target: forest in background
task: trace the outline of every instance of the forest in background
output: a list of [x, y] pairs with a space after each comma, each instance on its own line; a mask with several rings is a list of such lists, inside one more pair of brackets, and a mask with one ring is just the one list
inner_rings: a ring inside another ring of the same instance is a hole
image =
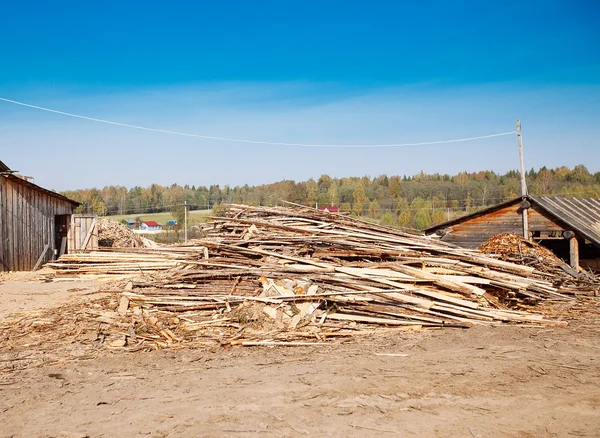
[[[327, 175], [301, 182], [286, 180], [274, 183], [255, 186], [208, 186], [181, 185], [161, 186], [156, 184], [146, 187], [107, 186], [101, 189], [84, 189], [62, 192], [62, 194], [81, 203], [77, 211], [102, 215], [130, 214], [134, 216], [147, 213], [170, 212], [178, 218], [185, 202], [192, 209], [211, 209], [227, 203], [235, 203], [253, 205], [283, 205], [284, 201], [310, 206], [338, 206], [341, 211], [360, 217], [367, 217], [388, 225], [409, 229], [422, 230], [428, 227], [519, 196], [521, 192], [519, 171], [513, 170], [501, 175], [492, 171], [462, 172], [455, 175], [419, 173], [413, 176], [375, 176], [334, 178]], [[558, 195], [578, 197], [600, 197], [600, 172], [590, 173], [584, 165], [578, 165], [571, 169], [567, 167], [532, 169], [525, 176], [530, 195]]]

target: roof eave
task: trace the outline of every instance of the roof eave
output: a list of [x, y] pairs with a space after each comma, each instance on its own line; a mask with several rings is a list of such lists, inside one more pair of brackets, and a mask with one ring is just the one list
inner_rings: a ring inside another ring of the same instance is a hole
[[77, 201], [75, 201], [65, 196], [47, 189], [46, 189], [28, 181], [11, 174], [6, 174], [2, 176], [18, 184], [21, 184], [44, 193], [61, 200], [65, 202], [68, 202], [77, 207], [82, 204]]
[[[434, 226], [428, 228], [424, 230], [425, 235], [435, 233], [437, 230], [452, 226], [465, 220], [471, 219], [491, 212], [505, 207], [510, 205], [514, 203], [522, 201], [523, 197], [518, 197], [495, 205], [476, 212], [465, 215], [455, 219], [450, 220]], [[530, 197], [528, 196], [525, 198], [530, 199]]]

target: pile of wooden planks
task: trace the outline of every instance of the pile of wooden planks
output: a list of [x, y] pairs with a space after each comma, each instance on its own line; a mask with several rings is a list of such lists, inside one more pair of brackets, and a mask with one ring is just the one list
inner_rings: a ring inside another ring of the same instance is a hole
[[225, 214], [204, 225], [203, 238], [182, 246], [136, 249], [125, 252], [97, 252], [66, 257], [50, 265], [60, 273], [144, 273], [114, 291], [120, 293], [119, 305], [107, 310], [118, 324], [131, 324], [117, 345], [143, 341], [158, 346], [178, 344], [271, 345], [281, 342], [321, 342], [329, 338], [354, 335], [370, 327], [392, 327], [408, 330], [427, 328], [458, 327], [505, 322], [565, 325], [560, 321], [551, 321], [530, 310], [541, 301], [554, 300], [569, 301], [575, 291], [569, 286], [558, 287], [534, 268], [504, 261], [442, 242], [339, 215], [302, 207], [258, 207], [230, 205]]
[[177, 266], [176, 256], [163, 252], [147, 252], [139, 251], [135, 252], [113, 251], [91, 251], [93, 252], [67, 254], [62, 256], [58, 261], [49, 263], [44, 266], [53, 267], [59, 274], [121, 274], [132, 273], [136, 274], [164, 270]]

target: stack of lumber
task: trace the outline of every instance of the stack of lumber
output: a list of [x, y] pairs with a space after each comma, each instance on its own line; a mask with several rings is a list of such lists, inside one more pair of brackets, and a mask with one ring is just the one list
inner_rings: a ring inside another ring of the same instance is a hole
[[535, 268], [501, 260], [435, 240], [335, 214], [320, 212], [309, 208], [259, 207], [230, 205], [225, 215], [204, 225], [203, 238], [181, 246], [99, 253], [73, 255], [50, 265], [59, 272], [117, 272], [134, 271], [136, 262], [144, 274], [114, 291], [119, 293], [119, 302], [98, 316], [104, 322], [115, 321], [116, 327], [130, 326], [116, 345], [147, 342], [155, 346], [215, 343], [222, 345], [271, 345], [290, 341], [295, 345], [362, 333], [370, 327], [392, 327], [409, 330], [510, 322], [529, 324], [563, 324], [531, 312], [540, 301], [573, 299], [563, 293], [573, 291], [538, 276]]
[[91, 278], [101, 280], [113, 280], [129, 278], [135, 276], [150, 274], [171, 269], [177, 266], [177, 255], [166, 252], [158, 252], [146, 251], [142, 248], [137, 248], [127, 251], [122, 248], [117, 250], [105, 249], [83, 253], [72, 253], [63, 255], [57, 261], [48, 263], [44, 266], [53, 269], [44, 277], [48, 280], [61, 281], [73, 281], [85, 278]]
[[98, 219], [98, 244], [102, 247], [122, 248], [139, 247], [144, 247], [144, 243], [138, 235], [124, 225], [117, 221], [112, 219], [102, 217]]

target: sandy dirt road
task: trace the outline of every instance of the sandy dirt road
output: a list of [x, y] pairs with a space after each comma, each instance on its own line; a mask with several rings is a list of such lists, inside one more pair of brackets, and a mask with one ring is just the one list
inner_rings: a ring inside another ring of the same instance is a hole
[[6, 273], [0, 272], [0, 321], [18, 313], [29, 312], [56, 307], [62, 304], [71, 303], [75, 301], [88, 301], [104, 295], [97, 292], [103, 285], [88, 279], [74, 282], [44, 282], [43, 278], [50, 271], [42, 270], [35, 272], [14, 272]]
[[[503, 326], [404, 333], [391, 330], [381, 334], [357, 337], [349, 342], [316, 347], [234, 348], [126, 353], [108, 351], [100, 358], [0, 373], [0, 437], [110, 437], [133, 436], [168, 437], [325, 436], [504, 437], [600, 437], [600, 310], [596, 304], [566, 328]], [[85, 298], [97, 285], [69, 285], [61, 287], [82, 290], [38, 296], [56, 296], [55, 305]], [[0, 286], [0, 298], [4, 307], [6, 291], [18, 289], [23, 278], [3, 282]], [[34, 287], [39, 292], [57, 286], [50, 283]], [[47, 300], [38, 306], [51, 306], [54, 300]], [[5, 323], [11, 318], [2, 313]]]

